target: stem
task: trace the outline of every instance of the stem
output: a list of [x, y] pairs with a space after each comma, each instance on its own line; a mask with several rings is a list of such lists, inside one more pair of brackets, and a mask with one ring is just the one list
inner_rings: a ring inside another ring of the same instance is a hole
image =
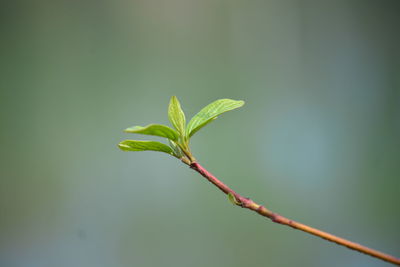
[[246, 198], [237, 193], [215, 177], [198, 163], [194, 162], [189, 163], [184, 161], [184, 163], [188, 165], [200, 174], [226, 194], [230, 194], [234, 196], [238, 206], [252, 210], [276, 223], [289, 226], [295, 229], [297, 229], [349, 248], [382, 260], [398, 265], [400, 265], [400, 259], [395, 257], [367, 247], [336, 236], [289, 219], [271, 211], [248, 198]]

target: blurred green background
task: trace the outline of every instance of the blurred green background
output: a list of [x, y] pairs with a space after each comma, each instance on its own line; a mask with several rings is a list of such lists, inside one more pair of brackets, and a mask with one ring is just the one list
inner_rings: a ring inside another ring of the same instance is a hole
[[385, 263], [269, 221], [246, 210], [235, 208], [227, 199], [200, 176], [175, 159], [161, 153], [125, 153], [118, 150], [117, 143], [122, 140], [137, 137], [121, 132], [126, 127], [158, 122], [168, 124], [166, 111], [170, 95], [178, 95], [188, 118], [207, 104], [219, 98], [243, 99], [247, 104], [239, 110], [225, 114], [194, 136], [192, 146], [195, 157], [208, 169], [239, 192], [288, 217], [400, 257], [400, 72], [399, 1], [277, 1], [239, 1], [235, 0], [173, 1], [91, 1], [10, 1], [1, 3], [1, 61], [0, 98], [1, 103], [0, 234], [0, 267], [138, 266], [389, 266]]

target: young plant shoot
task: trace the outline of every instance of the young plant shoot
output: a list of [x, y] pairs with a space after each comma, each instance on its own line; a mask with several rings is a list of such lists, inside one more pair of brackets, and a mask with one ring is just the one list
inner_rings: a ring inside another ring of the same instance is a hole
[[245, 102], [240, 100], [222, 99], [217, 100], [208, 105], [201, 110], [186, 124], [186, 117], [176, 96], [172, 96], [168, 108], [168, 118], [174, 128], [171, 128], [165, 125], [155, 124], [151, 124], [144, 127], [138, 126], [127, 128], [125, 132], [130, 133], [157, 136], [162, 137], [167, 139], [168, 145], [160, 142], [152, 141], [124, 140], [118, 144], [119, 148], [124, 151], [158, 151], [166, 153], [179, 159], [208, 180], [228, 196], [229, 201], [235, 205], [252, 210], [276, 223], [288, 226], [297, 229], [360, 252], [400, 266], [400, 259], [395, 257], [364, 246], [322, 231], [289, 219], [271, 211], [265, 207], [248, 198], [241, 196], [210, 173], [196, 161], [189, 147], [190, 139], [193, 135], [205, 126], [216, 119], [219, 115], [243, 106]]

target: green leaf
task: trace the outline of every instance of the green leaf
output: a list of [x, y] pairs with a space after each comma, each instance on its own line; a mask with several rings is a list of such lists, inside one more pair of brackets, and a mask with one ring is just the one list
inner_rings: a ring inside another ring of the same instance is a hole
[[179, 134], [174, 130], [167, 126], [158, 124], [151, 124], [144, 127], [140, 126], [136, 126], [125, 129], [124, 131], [128, 133], [133, 133], [149, 135], [164, 137], [174, 141], [178, 140], [179, 136]]
[[184, 136], [185, 132], [185, 126], [186, 122], [184, 113], [182, 109], [181, 108], [179, 101], [176, 96], [172, 96], [169, 105], [168, 112], [168, 116], [170, 121], [177, 131], [183, 136]]
[[175, 156], [178, 158], [180, 158], [184, 157], [184, 155], [181, 149], [180, 148], [174, 141], [168, 140], [171, 148], [172, 148], [174, 155]]
[[237, 200], [235, 196], [230, 192], [228, 194], [228, 198], [231, 203], [235, 205], [239, 205], [242, 204], [238, 201]]
[[244, 101], [239, 101], [228, 99], [220, 99], [213, 102], [205, 107], [191, 119], [187, 126], [186, 131], [186, 136], [190, 137], [199, 130], [206, 125], [217, 118], [221, 114], [228, 111], [238, 108], [244, 105]]
[[128, 140], [124, 140], [118, 144], [119, 148], [124, 151], [159, 151], [167, 153], [173, 155], [173, 150], [168, 146], [162, 143], [154, 141], [148, 141]]

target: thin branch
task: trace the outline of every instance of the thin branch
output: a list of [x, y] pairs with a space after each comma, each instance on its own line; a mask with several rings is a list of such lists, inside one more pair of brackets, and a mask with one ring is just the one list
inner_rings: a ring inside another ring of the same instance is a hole
[[183, 160], [183, 162], [199, 173], [223, 192], [227, 194], [233, 195], [238, 206], [252, 210], [276, 223], [289, 226], [296, 229], [306, 232], [319, 237], [338, 244], [382, 260], [398, 265], [400, 265], [400, 259], [395, 257], [364, 246], [322, 231], [303, 224], [289, 219], [269, 210], [263, 206], [256, 203], [250, 199], [242, 196], [230, 188], [210, 173], [197, 162], [189, 162]]

